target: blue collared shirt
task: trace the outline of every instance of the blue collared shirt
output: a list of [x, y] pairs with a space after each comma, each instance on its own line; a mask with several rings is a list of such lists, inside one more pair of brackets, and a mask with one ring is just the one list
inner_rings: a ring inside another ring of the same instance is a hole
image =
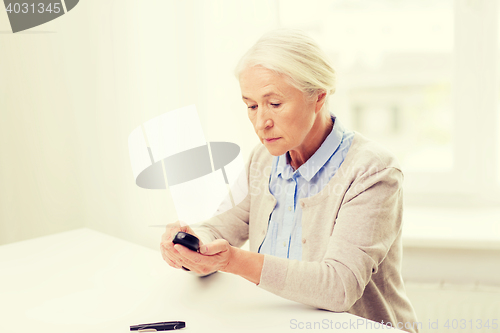
[[330, 133], [315, 153], [302, 165], [295, 172], [287, 160], [288, 152], [282, 155], [273, 158], [273, 166], [270, 177], [269, 188], [272, 195], [276, 198], [277, 202], [269, 220], [267, 234], [259, 249], [259, 253], [274, 255], [278, 257], [301, 260], [302, 256], [302, 226], [301, 222], [302, 216], [302, 209], [297, 203], [300, 199], [312, 196], [320, 192], [334, 175], [342, 163], [351, 145], [355, 133], [347, 130], [331, 112], [334, 125]]

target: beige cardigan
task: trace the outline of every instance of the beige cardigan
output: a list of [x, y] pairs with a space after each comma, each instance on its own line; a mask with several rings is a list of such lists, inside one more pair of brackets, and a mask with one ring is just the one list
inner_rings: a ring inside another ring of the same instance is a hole
[[[342, 165], [326, 186], [316, 195], [298, 200], [303, 210], [302, 223], [302, 261], [292, 260], [265, 255], [259, 287], [288, 299], [335, 312], [346, 312], [379, 322], [390, 323], [395, 327], [399, 323], [411, 325], [418, 320], [406, 294], [401, 274], [402, 246], [401, 232], [402, 228], [403, 195], [402, 188], [403, 176], [397, 161], [390, 152], [356, 132], [354, 139]], [[260, 143], [252, 151], [246, 166], [249, 188], [247, 197], [235, 207], [206, 221], [195, 231], [204, 243], [223, 237], [233, 246], [241, 246], [249, 238], [250, 251], [257, 252], [267, 232], [269, 218], [277, 202], [269, 190], [269, 180], [273, 156]], [[417, 332], [417, 329], [402, 329], [411, 332]]]

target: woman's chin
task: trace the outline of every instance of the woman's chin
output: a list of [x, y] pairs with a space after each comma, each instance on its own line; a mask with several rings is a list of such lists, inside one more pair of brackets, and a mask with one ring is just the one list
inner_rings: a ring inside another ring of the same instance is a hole
[[278, 156], [282, 155], [287, 151], [283, 151], [283, 149], [279, 149], [278, 147], [271, 147], [267, 145], [265, 145], [269, 153], [274, 156]]

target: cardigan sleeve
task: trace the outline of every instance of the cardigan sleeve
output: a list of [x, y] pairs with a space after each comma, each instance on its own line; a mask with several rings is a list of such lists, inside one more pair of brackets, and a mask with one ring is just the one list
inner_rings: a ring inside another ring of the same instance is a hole
[[[386, 256], [390, 248], [402, 230], [402, 173], [398, 168], [389, 167], [368, 175], [363, 175], [353, 181], [346, 193], [338, 213], [332, 233], [327, 242], [325, 255], [321, 262], [309, 262], [292, 260], [265, 255], [264, 263], [259, 286], [264, 289], [288, 299], [320, 308], [339, 312], [349, 310], [362, 295], [366, 286]], [[336, 214], [330, 209], [324, 207], [325, 213]]]

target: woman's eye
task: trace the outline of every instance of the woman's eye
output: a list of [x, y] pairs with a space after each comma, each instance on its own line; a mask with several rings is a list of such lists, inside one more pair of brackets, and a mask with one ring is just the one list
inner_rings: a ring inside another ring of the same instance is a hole
[[256, 105], [251, 105], [253, 106], [248, 106], [248, 109], [254, 110], [257, 109], [258, 106]]
[[276, 108], [280, 106], [282, 104], [280, 103], [271, 103], [272, 106]]

